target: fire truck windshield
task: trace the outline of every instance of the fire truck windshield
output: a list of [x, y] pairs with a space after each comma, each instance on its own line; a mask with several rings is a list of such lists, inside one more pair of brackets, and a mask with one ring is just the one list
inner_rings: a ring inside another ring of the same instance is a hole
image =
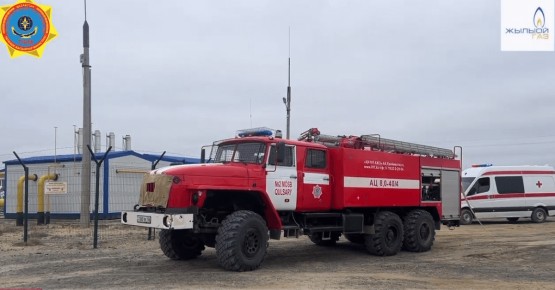
[[264, 158], [266, 149], [266, 144], [259, 142], [247, 142], [243, 143], [236, 143], [221, 145], [219, 146], [215, 156], [214, 163], [227, 163], [232, 161], [234, 162], [249, 163], [260, 164], [264, 162]]

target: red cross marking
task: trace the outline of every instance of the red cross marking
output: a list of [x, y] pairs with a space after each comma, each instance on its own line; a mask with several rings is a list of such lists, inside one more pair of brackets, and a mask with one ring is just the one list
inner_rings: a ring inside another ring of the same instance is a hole
[[539, 188], [541, 188], [542, 184], [539, 180], [536, 184], [538, 187]]

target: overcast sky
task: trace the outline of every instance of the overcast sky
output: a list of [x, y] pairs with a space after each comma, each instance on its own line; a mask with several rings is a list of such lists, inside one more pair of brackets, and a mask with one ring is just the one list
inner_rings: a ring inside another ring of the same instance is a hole
[[[265, 126], [286, 131], [286, 113], [282, 98], [286, 96], [287, 78], [288, 30], [291, 26], [291, 81], [292, 91], [291, 136], [296, 138], [305, 129], [316, 127], [325, 135], [356, 135], [379, 133], [382, 137], [448, 148], [463, 145], [465, 167], [473, 163], [492, 163], [496, 165], [555, 165], [555, 52], [500, 52], [500, 0], [452, 1], [338, 1], [109, 1], [89, 0], [87, 9], [90, 28], [90, 56], [92, 68], [92, 114], [93, 130], [116, 133], [118, 150], [123, 135], [132, 135], [132, 149], [141, 152], [164, 152], [199, 157], [201, 145], [234, 136], [235, 130], [251, 127], [250, 106], [252, 101], [252, 127]], [[54, 126], [58, 130], [58, 153], [73, 153], [73, 124], [82, 127], [83, 96], [82, 71], [79, 56], [82, 52], [83, 2], [40, 0], [36, 3], [53, 6], [52, 22], [60, 35], [48, 44], [41, 59], [26, 56], [10, 59], [7, 49], [0, 47], [0, 119], [3, 133], [0, 142], [0, 161], [14, 158], [12, 152], [42, 152], [20, 154], [25, 157], [54, 154]], [[0, 0], [0, 5], [12, 5], [16, 0]]]

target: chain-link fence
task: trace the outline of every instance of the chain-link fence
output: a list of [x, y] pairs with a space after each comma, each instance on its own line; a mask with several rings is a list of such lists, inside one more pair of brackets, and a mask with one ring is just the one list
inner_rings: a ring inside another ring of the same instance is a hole
[[[26, 164], [29, 169], [28, 190], [28, 241], [35, 243], [58, 240], [74, 240], [77, 246], [93, 245], [96, 178], [97, 170], [96, 164], [92, 161], [91, 172], [90, 200], [88, 213], [90, 220], [87, 226], [83, 226], [80, 220], [82, 199], [81, 178], [81, 163], [64, 162], [55, 164]], [[103, 162], [98, 171], [99, 177], [98, 208], [98, 240], [100, 246], [107, 241], [138, 239], [155, 239], [154, 230], [149, 234], [149, 229], [145, 228], [123, 225], [120, 221], [121, 211], [131, 211], [140, 198], [140, 188], [144, 174], [151, 169], [152, 161], [121, 160], [120, 161]], [[7, 168], [5, 181], [6, 195], [5, 201], [6, 205], [3, 220], [0, 224], [0, 241], [3, 233], [21, 233], [23, 238], [23, 215], [25, 207], [24, 196], [25, 173], [23, 167], [14, 165]]]

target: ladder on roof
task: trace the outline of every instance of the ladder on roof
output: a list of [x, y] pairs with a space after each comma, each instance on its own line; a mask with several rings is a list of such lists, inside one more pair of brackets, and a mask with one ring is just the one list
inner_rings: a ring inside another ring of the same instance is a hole
[[360, 138], [370, 143], [371, 147], [377, 149], [394, 150], [392, 151], [403, 153], [407, 153], [432, 156], [443, 158], [448, 158], [452, 159], [456, 156], [452, 150], [446, 149], [430, 146], [413, 143], [406, 142], [382, 138], [378, 136], [374, 135], [362, 135]]
[[[459, 156], [455, 155], [454, 151], [447, 149], [413, 143], [406, 142], [382, 138], [378, 135], [371, 135], [361, 135], [360, 140], [364, 143], [364, 147], [369, 147], [373, 149], [403, 153], [415, 154], [427, 156], [431, 156], [441, 158], [448, 158], [452, 159]], [[344, 139], [355, 137], [353, 136], [336, 136], [321, 134], [317, 128], [312, 128], [302, 133], [298, 139], [300, 141], [312, 141], [317, 142], [329, 147], [339, 147]]]

